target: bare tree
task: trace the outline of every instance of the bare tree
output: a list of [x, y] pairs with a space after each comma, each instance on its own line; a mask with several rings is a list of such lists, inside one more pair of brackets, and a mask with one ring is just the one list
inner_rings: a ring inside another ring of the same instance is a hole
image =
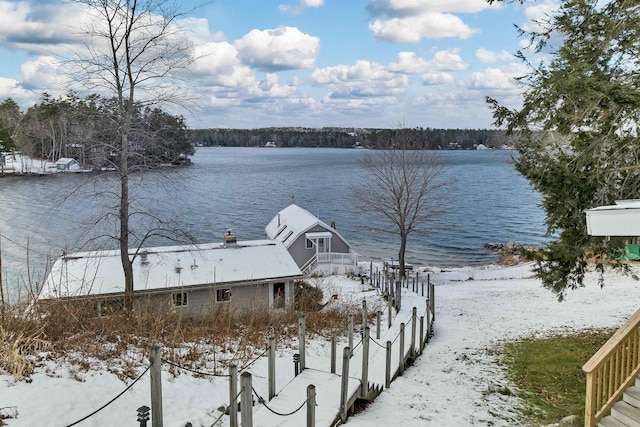
[[[114, 105], [108, 109], [109, 129], [105, 130], [110, 139], [104, 146], [105, 160], [118, 178], [119, 188], [116, 192], [118, 199], [115, 215], [104, 215], [103, 219], [112, 221], [115, 216], [117, 224], [115, 233], [111, 237], [118, 241], [125, 280], [125, 305], [129, 311], [133, 306], [133, 294], [134, 286], [133, 263], [142, 245], [154, 234], [165, 235], [164, 227], [153, 227], [139, 234], [131, 233], [131, 216], [142, 215], [140, 211], [132, 212], [130, 208], [130, 175], [140, 169], [157, 166], [141, 146], [143, 129], [135, 123], [141, 110], [169, 104], [185, 105], [186, 100], [183, 95], [188, 92], [181, 85], [184, 74], [194, 59], [191, 45], [178, 26], [178, 22], [187, 12], [178, 10], [174, 0], [74, 0], [79, 4], [84, 5], [92, 16], [91, 22], [81, 34], [86, 40], [86, 49], [75, 53], [69, 62], [75, 79], [85, 90], [94, 91], [113, 100]], [[155, 219], [150, 214], [147, 219]]]
[[444, 166], [439, 153], [425, 150], [407, 150], [403, 142], [400, 148], [365, 152], [360, 164], [367, 173], [362, 183], [352, 187], [352, 193], [360, 208], [369, 213], [383, 220], [380, 226], [370, 226], [374, 231], [395, 235], [401, 239], [398, 253], [399, 271], [402, 277], [405, 273], [405, 255], [409, 236], [422, 230], [431, 218], [444, 209], [444, 197], [443, 190], [447, 183], [441, 176]]

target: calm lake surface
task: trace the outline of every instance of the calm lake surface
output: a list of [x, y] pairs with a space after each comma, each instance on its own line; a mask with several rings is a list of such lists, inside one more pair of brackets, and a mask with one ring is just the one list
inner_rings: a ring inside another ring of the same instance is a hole
[[[163, 215], [176, 216], [181, 225], [201, 242], [219, 241], [228, 227], [242, 240], [265, 238], [264, 227], [277, 212], [293, 201], [328, 223], [335, 220], [337, 230], [365, 257], [375, 259], [397, 256], [398, 237], [371, 231], [371, 220], [358, 208], [350, 193], [350, 186], [366, 178], [357, 161], [368, 150], [296, 148], [263, 149], [259, 148], [199, 148], [193, 158], [193, 166], [186, 168], [172, 168], [136, 176], [141, 189], [133, 195], [136, 201]], [[422, 235], [412, 235], [409, 242], [408, 262], [425, 265], [454, 266], [487, 264], [495, 261], [495, 255], [482, 246], [486, 243], [504, 243], [513, 242], [536, 245], [545, 242], [544, 212], [539, 206], [541, 198], [513, 168], [510, 151], [450, 151], [436, 153], [447, 165], [444, 175], [449, 181], [447, 211], [433, 220]], [[82, 247], [98, 230], [89, 223], [106, 206], [113, 203], [107, 193], [118, 186], [112, 177], [87, 174], [63, 174], [43, 177], [13, 177], [0, 179], [0, 225], [3, 277], [5, 284], [14, 289], [32, 274], [32, 281], [39, 280], [48, 256], [55, 258], [64, 250], [95, 249], [96, 241]], [[27, 273], [27, 245], [31, 270]], [[168, 244], [156, 239], [151, 245]], [[103, 196], [91, 197], [97, 190]], [[81, 185], [84, 190], [72, 192]], [[117, 247], [113, 241], [109, 248]]]

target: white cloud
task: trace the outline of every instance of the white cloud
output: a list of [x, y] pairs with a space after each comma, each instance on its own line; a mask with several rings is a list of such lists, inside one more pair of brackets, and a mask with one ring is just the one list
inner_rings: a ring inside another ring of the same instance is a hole
[[468, 13], [476, 13], [489, 8], [501, 8], [500, 4], [489, 5], [486, 0], [390, 0], [371, 0], [367, 8], [372, 14], [379, 15], [394, 15], [411, 14], [425, 12], [445, 12]]
[[397, 96], [405, 92], [409, 85], [409, 81], [407, 75], [392, 73], [383, 66], [377, 63], [363, 60], [359, 60], [352, 66], [341, 65], [320, 69], [316, 69], [312, 74], [311, 78], [316, 85], [322, 86], [332, 89], [332, 96], [359, 98], [357, 97], [365, 97]]
[[389, 64], [388, 69], [394, 72], [400, 72], [412, 74], [424, 73], [436, 70], [439, 71], [460, 71], [468, 68], [468, 64], [463, 61], [459, 53], [461, 49], [455, 48], [436, 52], [432, 60], [426, 60], [417, 56], [416, 52], [398, 52], [398, 61], [393, 63]]
[[301, 0], [299, 4], [295, 5], [283, 5], [285, 4], [279, 6], [279, 10], [284, 13], [289, 13], [294, 15], [303, 13], [306, 8], [314, 8], [319, 7], [324, 5], [324, 0]]
[[302, 69], [313, 68], [320, 44], [318, 38], [301, 32], [296, 27], [281, 27], [271, 30], [253, 30], [234, 43], [238, 52], [238, 56], [244, 64], [266, 71], [275, 71], [291, 69]]
[[451, 74], [443, 72], [430, 72], [422, 75], [423, 83], [426, 85], [435, 85], [452, 83], [454, 82], [454, 78]]
[[479, 29], [473, 29], [468, 26], [458, 17], [452, 14], [426, 13], [421, 15], [404, 18], [394, 18], [386, 20], [376, 20], [369, 24], [369, 29], [374, 33], [374, 37], [381, 40], [393, 42], [418, 42], [423, 38], [437, 39], [451, 37], [455, 37], [466, 39], [479, 32]]
[[78, 23], [88, 22], [86, 9], [76, 5], [63, 3], [59, 4], [28, 2], [6, 2], [0, 2], [0, 45], [12, 49], [21, 49], [30, 53], [51, 55], [63, 53], [70, 45], [79, 44], [73, 32], [73, 28], [77, 28]]
[[476, 72], [471, 75], [471, 86], [476, 89], [513, 89], [516, 87], [513, 74], [498, 68], [488, 68], [481, 72]]
[[491, 51], [484, 48], [479, 48], [476, 52], [476, 57], [482, 62], [486, 64], [492, 64], [496, 62], [510, 61], [514, 59], [514, 55], [505, 50], [495, 51]]
[[490, 5], [484, 0], [371, 0], [367, 7], [373, 19], [369, 24], [369, 28], [377, 39], [393, 42], [417, 42], [423, 38], [438, 39], [448, 37], [467, 39], [480, 32], [480, 30], [471, 28], [459, 17], [453, 13], [476, 13], [489, 8], [500, 8], [499, 4]]
[[551, 15], [560, 8], [558, 0], [544, 0], [543, 3], [526, 7], [525, 12], [525, 16], [529, 20], [522, 25], [522, 29], [529, 32], [541, 32], [546, 31], [547, 27], [546, 23]]
[[70, 80], [58, 59], [51, 56], [40, 56], [34, 60], [23, 63], [20, 68], [23, 78], [23, 86], [28, 89], [38, 91], [47, 91], [53, 95], [57, 95], [65, 91], [63, 88], [69, 86]]
[[271, 73], [267, 73], [264, 79], [256, 85], [256, 87], [250, 93], [257, 96], [273, 98], [284, 98], [293, 95], [297, 88], [293, 85], [282, 85], [278, 84], [278, 75]]

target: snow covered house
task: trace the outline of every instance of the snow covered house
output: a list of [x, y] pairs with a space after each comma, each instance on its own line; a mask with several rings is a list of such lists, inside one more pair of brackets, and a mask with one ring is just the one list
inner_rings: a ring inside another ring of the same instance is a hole
[[304, 273], [318, 271], [324, 274], [341, 274], [354, 273], [357, 268], [357, 254], [346, 240], [332, 227], [323, 222], [306, 210], [294, 204], [292, 204], [279, 212], [268, 224], [265, 229], [268, 238], [284, 244], [296, 263]]
[[76, 171], [80, 170], [80, 167], [79, 162], [72, 158], [60, 158], [55, 164], [56, 170], [61, 171]]
[[[217, 243], [183, 246], [151, 247], [141, 250], [134, 261], [134, 299], [138, 305], [147, 304], [161, 310], [177, 310], [188, 315], [213, 313], [221, 307], [237, 310], [271, 307], [281, 309], [294, 303], [294, 282], [302, 277], [301, 272], [282, 243], [269, 240], [262, 240], [237, 242], [234, 235], [226, 234], [224, 243]], [[124, 276], [120, 262], [120, 250], [70, 253], [56, 260], [40, 294], [41, 301], [56, 298], [79, 299], [94, 298], [101, 306], [122, 304], [124, 299]]]

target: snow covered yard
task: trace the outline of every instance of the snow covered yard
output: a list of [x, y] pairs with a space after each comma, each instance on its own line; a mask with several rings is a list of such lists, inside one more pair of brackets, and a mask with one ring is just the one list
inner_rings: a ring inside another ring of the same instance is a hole
[[[587, 276], [587, 287], [569, 293], [565, 302], [559, 304], [554, 295], [541, 287], [540, 282], [530, 278], [529, 265], [514, 267], [465, 268], [431, 272], [431, 279], [436, 285], [436, 311], [435, 334], [420, 358], [364, 411], [350, 418], [347, 425], [360, 426], [395, 425], [472, 426], [510, 426], [518, 424], [516, 418], [517, 399], [497, 392], [501, 387], [511, 387], [506, 380], [502, 367], [497, 364], [493, 350], [499, 343], [528, 335], [596, 327], [620, 326], [638, 307], [640, 285], [630, 277], [615, 273], [608, 274], [604, 289], [599, 288], [596, 274]], [[31, 376], [32, 382], [16, 382], [5, 374], [0, 377], [0, 407], [17, 406], [19, 418], [6, 420], [9, 426], [56, 425], [66, 426], [91, 413], [120, 393], [131, 381], [124, 383], [105, 365], [80, 373], [63, 361], [48, 361]], [[168, 373], [169, 366], [163, 366], [163, 401], [165, 426], [183, 427], [188, 420], [195, 426], [209, 426], [221, 415], [217, 408], [228, 403], [228, 383], [225, 377], [201, 378], [182, 371], [176, 378]], [[128, 391], [112, 404], [78, 425], [85, 426], [134, 425], [137, 407], [150, 404], [148, 372]], [[375, 291], [368, 291], [356, 280], [335, 276], [325, 280], [326, 294], [338, 293], [338, 298], [329, 304], [349, 303], [358, 305], [365, 296], [371, 307], [378, 298]], [[283, 343], [277, 350], [277, 390], [281, 389], [293, 376], [292, 356], [295, 351], [295, 343]], [[325, 369], [329, 362], [329, 344], [326, 338], [313, 335], [307, 345], [307, 366]], [[254, 376], [254, 386], [260, 395], [267, 396], [267, 359], [261, 357], [250, 369]], [[423, 302], [422, 298], [407, 296], [403, 301], [403, 311]], [[137, 373], [143, 373], [146, 362], [142, 360]], [[228, 418], [224, 415], [220, 425], [228, 425]], [[301, 402], [291, 402], [293, 408]]]

